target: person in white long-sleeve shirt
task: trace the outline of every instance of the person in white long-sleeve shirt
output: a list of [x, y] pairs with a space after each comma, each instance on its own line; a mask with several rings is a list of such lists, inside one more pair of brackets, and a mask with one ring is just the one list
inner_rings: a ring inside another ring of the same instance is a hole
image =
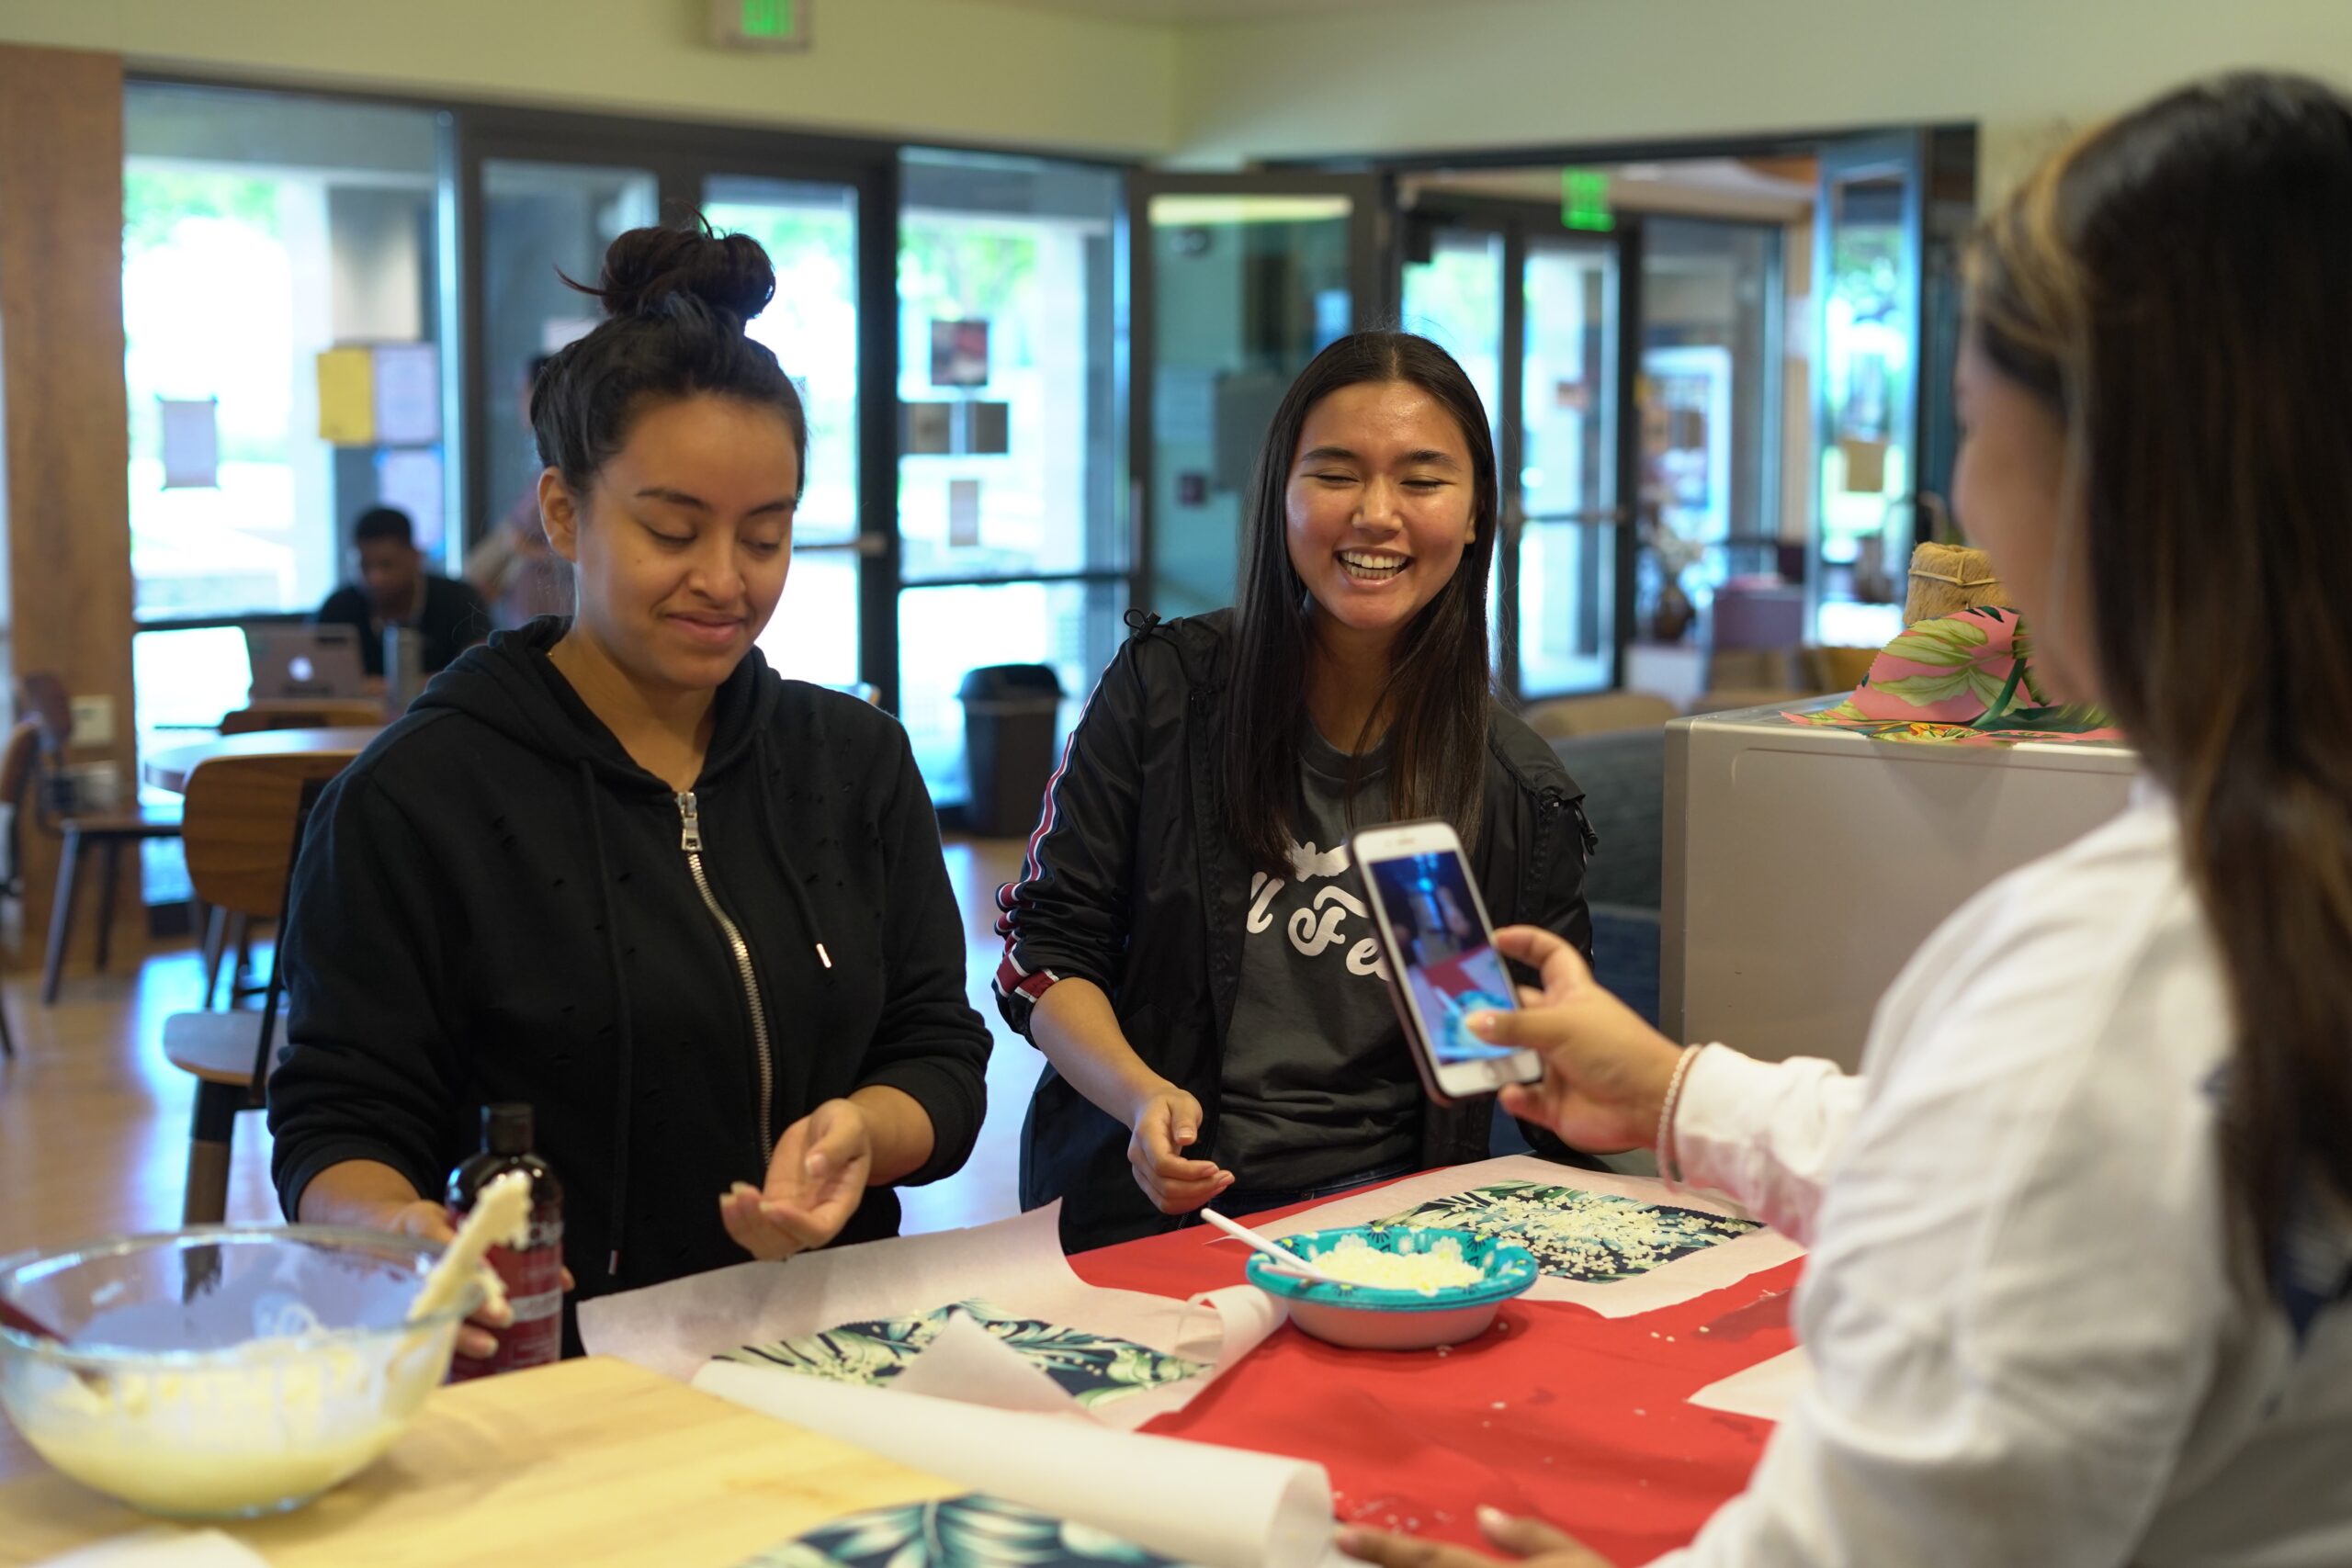
[[[2301, 79], [2245, 75], [2174, 94], [2082, 138], [2013, 196], [1976, 243], [1957, 391], [1968, 435], [1954, 480], [1958, 513], [2036, 632], [2036, 661], [2070, 694], [2106, 701], [2133, 736], [2147, 772], [2120, 818], [1971, 900], [1919, 953], [1881, 1004], [1858, 1077], [1815, 1059], [1763, 1064], [1720, 1045], [1678, 1049], [1606, 994], [1556, 937], [1513, 929], [1498, 944], [1543, 974], [1526, 1010], [1473, 1021], [1489, 1039], [1542, 1049], [1548, 1074], [1505, 1105], [1587, 1148], [1655, 1140], [1668, 1179], [1726, 1194], [1811, 1248], [1795, 1323], [1817, 1374], [1772, 1438], [1747, 1490], [1718, 1511], [1673, 1568], [1934, 1568], [1964, 1565], [2310, 1568], [2352, 1564], [2352, 446], [2342, 431], [2352, 365], [2352, 103]], [[1586, 1568], [1602, 1560], [1538, 1521], [1486, 1517], [1495, 1546], [1545, 1568]], [[1392, 1568], [1453, 1568], [1490, 1560], [1464, 1550], [1350, 1530], [1347, 1549]]]

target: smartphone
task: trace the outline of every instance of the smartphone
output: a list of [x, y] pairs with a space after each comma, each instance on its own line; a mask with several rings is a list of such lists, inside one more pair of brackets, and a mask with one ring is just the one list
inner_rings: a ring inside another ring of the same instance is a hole
[[1542, 1060], [1535, 1052], [1489, 1044], [1470, 1032], [1465, 1021], [1472, 1013], [1516, 1008], [1512, 984], [1457, 837], [1449, 823], [1433, 820], [1366, 829], [1351, 839], [1351, 859], [1363, 879], [1400, 1021], [1426, 1089], [1440, 1105], [1542, 1077]]

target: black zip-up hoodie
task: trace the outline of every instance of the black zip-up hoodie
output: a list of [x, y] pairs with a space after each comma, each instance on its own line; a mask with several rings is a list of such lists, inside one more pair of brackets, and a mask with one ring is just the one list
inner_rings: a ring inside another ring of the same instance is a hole
[[[478, 1148], [481, 1106], [513, 1100], [535, 1106], [537, 1147], [565, 1184], [565, 1256], [583, 1298], [745, 1260], [719, 1220], [719, 1198], [737, 1179], [761, 1185], [775, 1139], [820, 1102], [873, 1084], [897, 1087], [926, 1108], [935, 1133], [933, 1157], [907, 1184], [931, 1182], [961, 1168], [982, 1121], [989, 1033], [967, 1000], [964, 938], [930, 801], [899, 725], [858, 699], [776, 677], [754, 649], [718, 692], [714, 737], [693, 797], [701, 852], [687, 853], [684, 800], [633, 761], [546, 657], [565, 624], [550, 617], [467, 653], [324, 792], [296, 867], [284, 942], [291, 1045], [269, 1087], [274, 1176], [288, 1215], [316, 1174], [343, 1160], [380, 1160], [435, 1198], [453, 1166]], [[837, 1240], [846, 1244], [896, 1234], [899, 1209], [892, 1190], [874, 1189]]]

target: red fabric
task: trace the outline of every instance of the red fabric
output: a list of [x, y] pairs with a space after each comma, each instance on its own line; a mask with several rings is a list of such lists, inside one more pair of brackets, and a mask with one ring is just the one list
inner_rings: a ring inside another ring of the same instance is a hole
[[[1476, 1545], [1475, 1510], [1480, 1504], [1547, 1519], [1620, 1565], [1638, 1564], [1689, 1541], [1713, 1510], [1743, 1487], [1770, 1430], [1770, 1423], [1689, 1406], [1696, 1390], [1792, 1348], [1787, 1307], [1802, 1262], [1791, 1262], [1676, 1308], [1611, 1320], [1568, 1303], [1509, 1303], [1487, 1335], [1446, 1352], [1370, 1352], [1330, 1348], [1287, 1325], [1185, 1410], [1149, 1424], [1150, 1432], [1319, 1461], [1330, 1472], [1340, 1519]], [[1203, 1226], [1072, 1258], [1073, 1269], [1091, 1284], [1182, 1297], [1239, 1281], [1245, 1249]]]

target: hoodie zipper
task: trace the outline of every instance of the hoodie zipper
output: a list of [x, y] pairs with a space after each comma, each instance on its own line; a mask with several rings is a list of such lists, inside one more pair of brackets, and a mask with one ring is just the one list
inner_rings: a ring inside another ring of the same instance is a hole
[[698, 809], [695, 792], [679, 792], [674, 799], [682, 819], [681, 845], [693, 880], [704, 904], [731, 949], [750, 1015], [757, 1055], [758, 1081], [757, 1122], [762, 1170], [773, 1154], [772, 1107], [775, 1069], [768, 1024], [747, 942], [739, 928], [717, 900], [703, 866]]

